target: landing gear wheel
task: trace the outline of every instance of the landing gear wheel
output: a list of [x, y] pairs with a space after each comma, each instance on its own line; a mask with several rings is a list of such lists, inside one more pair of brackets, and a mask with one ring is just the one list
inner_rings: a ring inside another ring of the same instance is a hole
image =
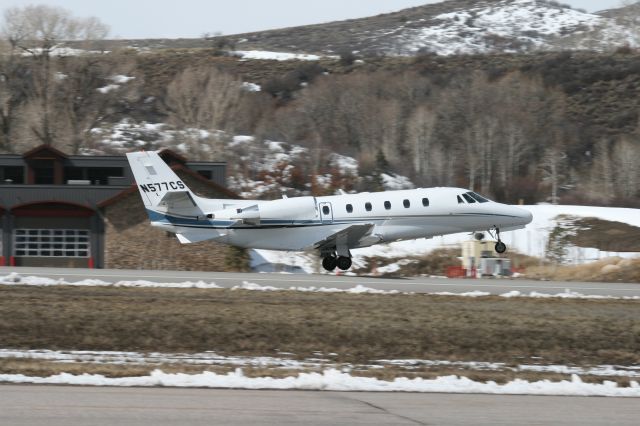
[[498, 254], [502, 254], [506, 252], [507, 248], [505, 244], [501, 241], [498, 241], [495, 245], [495, 250]]
[[324, 257], [322, 261], [322, 265], [324, 269], [330, 272], [334, 271], [338, 263], [338, 259], [334, 256], [333, 255], [325, 257]]
[[351, 258], [342, 256], [337, 259], [337, 264], [338, 268], [344, 271], [348, 270], [352, 265], [352, 261]]

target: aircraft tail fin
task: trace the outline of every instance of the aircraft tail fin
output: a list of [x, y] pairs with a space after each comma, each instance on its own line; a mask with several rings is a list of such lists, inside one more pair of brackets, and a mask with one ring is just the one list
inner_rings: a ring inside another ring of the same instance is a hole
[[184, 214], [197, 214], [201, 212], [197, 202], [197, 198], [186, 185], [155, 151], [142, 151], [126, 154], [144, 204], [147, 209], [159, 212], [172, 212]]

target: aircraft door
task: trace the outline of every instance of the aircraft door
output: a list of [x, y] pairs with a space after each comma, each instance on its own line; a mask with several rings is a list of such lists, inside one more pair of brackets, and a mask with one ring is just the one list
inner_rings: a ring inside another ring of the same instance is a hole
[[333, 219], [333, 213], [332, 206], [330, 202], [320, 202], [319, 205], [321, 222], [324, 223], [332, 223]]

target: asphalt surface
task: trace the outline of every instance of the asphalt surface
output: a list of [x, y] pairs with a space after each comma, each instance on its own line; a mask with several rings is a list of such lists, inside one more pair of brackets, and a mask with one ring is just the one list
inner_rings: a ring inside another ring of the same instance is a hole
[[97, 279], [108, 282], [143, 280], [155, 282], [175, 282], [196, 281], [213, 282], [222, 287], [232, 287], [248, 282], [266, 286], [285, 288], [294, 287], [321, 287], [347, 289], [360, 285], [377, 289], [422, 293], [445, 292], [460, 293], [474, 291], [481, 291], [493, 294], [501, 294], [515, 290], [524, 293], [536, 292], [550, 294], [571, 291], [587, 295], [620, 296], [640, 296], [640, 284], [630, 283], [559, 282], [551, 281], [537, 281], [513, 279], [449, 279], [427, 278], [388, 279], [369, 277], [357, 277], [329, 275], [275, 274], [175, 271], [122, 270], [13, 267], [0, 267], [0, 277], [14, 272], [24, 275], [33, 275], [74, 282], [86, 279]]
[[0, 425], [35, 426], [179, 425], [356, 425], [619, 425], [638, 425], [638, 400], [633, 398], [553, 397], [397, 393], [229, 390], [162, 388], [117, 388], [23, 385], [1, 385], [0, 390]]

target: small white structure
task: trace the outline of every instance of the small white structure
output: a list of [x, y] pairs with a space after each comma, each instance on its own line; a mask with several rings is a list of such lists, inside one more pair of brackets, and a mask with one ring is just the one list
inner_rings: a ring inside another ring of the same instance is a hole
[[511, 263], [510, 259], [497, 257], [494, 248], [496, 241], [488, 240], [474, 240], [476, 239], [462, 242], [462, 268], [467, 271], [467, 276], [471, 277], [494, 276], [507, 276], [511, 275]]

